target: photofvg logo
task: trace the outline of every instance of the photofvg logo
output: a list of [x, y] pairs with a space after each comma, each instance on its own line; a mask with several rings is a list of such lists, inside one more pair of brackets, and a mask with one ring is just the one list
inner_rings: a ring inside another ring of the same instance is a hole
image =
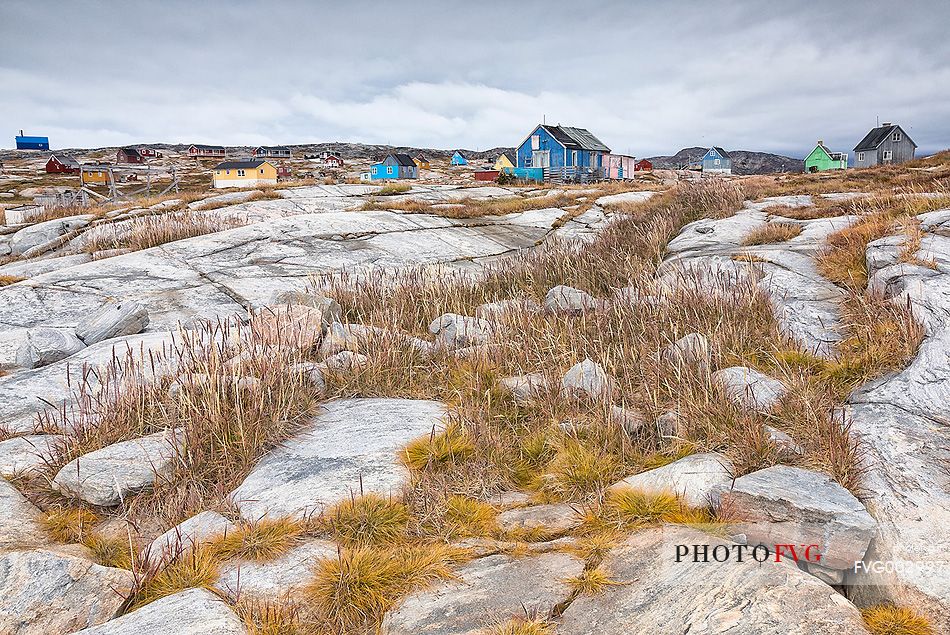
[[789, 561], [797, 565], [806, 564], [821, 564], [822, 558], [819, 545], [815, 544], [802, 545], [788, 544], [763, 545], [729, 544], [675, 544], [675, 563], [687, 562], [698, 563], [754, 562], [763, 563], [770, 560], [778, 563]]

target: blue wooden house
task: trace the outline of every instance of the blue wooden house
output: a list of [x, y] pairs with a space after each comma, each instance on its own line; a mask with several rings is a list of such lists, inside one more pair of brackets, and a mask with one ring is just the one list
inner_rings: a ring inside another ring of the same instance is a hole
[[518, 171], [526, 169], [541, 169], [552, 177], [559, 173], [564, 174], [582, 174], [601, 179], [604, 166], [603, 156], [610, 153], [610, 149], [586, 129], [566, 126], [540, 124], [522, 142], [517, 149], [516, 155]]
[[415, 161], [407, 154], [395, 153], [389, 155], [382, 161], [371, 166], [370, 171], [370, 180], [389, 179], [413, 179], [418, 178], [418, 167]]
[[15, 137], [16, 147], [18, 149], [41, 150], [50, 150], [48, 137], [32, 136], [25, 136], [22, 130], [21, 130], [19, 135]]
[[701, 160], [702, 168], [702, 173], [717, 174], [731, 174], [732, 162], [730, 155], [721, 147], [714, 146], [710, 148]]
[[468, 163], [467, 159], [462, 155], [460, 151], [456, 151], [453, 155], [451, 159], [451, 165], [467, 165]]

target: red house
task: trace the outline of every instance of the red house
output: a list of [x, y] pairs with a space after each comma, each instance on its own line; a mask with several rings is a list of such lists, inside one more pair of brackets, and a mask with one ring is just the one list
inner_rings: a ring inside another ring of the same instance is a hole
[[160, 157], [163, 155], [155, 150], [156, 149], [145, 147], [141, 147], [137, 149], [141, 156], [151, 158]]
[[44, 169], [47, 173], [58, 174], [62, 173], [69, 174], [79, 174], [80, 170], [80, 165], [77, 160], [69, 155], [63, 154], [58, 155], [52, 154], [49, 158]]
[[322, 157], [322, 164], [324, 168], [343, 168], [344, 162], [342, 158], [336, 155], [325, 153]]
[[145, 162], [144, 158], [140, 153], [138, 149], [130, 147], [125, 148], [120, 148], [117, 152], [116, 163], [141, 164]]
[[652, 171], [654, 165], [649, 160], [645, 159], [641, 159], [635, 164], [634, 171]]
[[288, 166], [277, 166], [277, 175], [279, 180], [286, 180], [292, 178], [292, 169]]

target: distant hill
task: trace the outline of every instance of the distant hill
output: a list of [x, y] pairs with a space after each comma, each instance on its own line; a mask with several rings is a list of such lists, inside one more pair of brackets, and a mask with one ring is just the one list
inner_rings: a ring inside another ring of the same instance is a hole
[[[727, 150], [733, 161], [733, 174], [764, 174], [782, 172], [804, 172], [804, 160], [770, 153], [741, 150]], [[688, 165], [698, 163], [702, 156], [707, 152], [708, 148], [700, 147], [690, 147], [683, 149], [671, 156], [660, 156], [647, 158], [652, 162], [655, 169], [685, 169]]]

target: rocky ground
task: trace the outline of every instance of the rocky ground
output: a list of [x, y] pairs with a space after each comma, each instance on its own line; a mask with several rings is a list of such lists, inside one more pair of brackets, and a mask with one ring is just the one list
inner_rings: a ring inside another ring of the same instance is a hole
[[[565, 191], [421, 186], [389, 198], [366, 185], [308, 185], [261, 198], [240, 195], [74, 215], [15, 228], [2, 238], [11, 255], [0, 301], [0, 633], [330, 633], [447, 634], [774, 633], [935, 633], [949, 630], [950, 481], [948, 475], [950, 199], [936, 180], [926, 195], [810, 193], [764, 196], [713, 180], [652, 193], [578, 188]], [[145, 217], [175, 222], [200, 208], [231, 225], [143, 248], [97, 248], [96, 234], [125, 231]], [[456, 218], [460, 200], [473, 209], [519, 210]], [[898, 615], [917, 630], [887, 630]]]

